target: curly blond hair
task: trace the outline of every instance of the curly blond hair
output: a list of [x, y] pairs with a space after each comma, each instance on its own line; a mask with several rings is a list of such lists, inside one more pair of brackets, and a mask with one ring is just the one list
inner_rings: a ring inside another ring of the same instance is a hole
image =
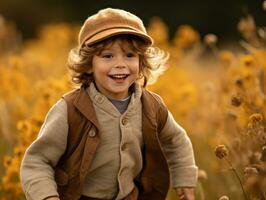
[[140, 61], [140, 72], [138, 81], [142, 83], [143, 87], [149, 84], [156, 82], [157, 78], [165, 71], [166, 67], [166, 63], [168, 59], [169, 55], [164, 51], [158, 48], [149, 45], [139, 38], [135, 36], [131, 35], [117, 35], [97, 43], [90, 46], [84, 44], [81, 48], [77, 47], [71, 50], [69, 54], [68, 61], [68, 66], [71, 76], [72, 82], [78, 85], [83, 85], [87, 86], [90, 82], [94, 80], [92, 70], [92, 59], [94, 55], [99, 55], [106, 46], [111, 45], [117, 40], [121, 40], [123, 42], [127, 42], [133, 50], [139, 55]]

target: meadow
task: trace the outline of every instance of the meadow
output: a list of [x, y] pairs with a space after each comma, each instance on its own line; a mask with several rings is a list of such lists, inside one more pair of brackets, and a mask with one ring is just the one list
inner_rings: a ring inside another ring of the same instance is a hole
[[[174, 37], [170, 40], [167, 27], [160, 18], [152, 18], [148, 27], [148, 32], [154, 39], [155, 45], [170, 53], [170, 57], [167, 69], [149, 89], [161, 95], [169, 109], [173, 114], [177, 122], [185, 128], [193, 144], [196, 161], [199, 168], [197, 191], [197, 200], [224, 200], [228, 199], [237, 200], [261, 200], [266, 199], [266, 71], [266, 28], [257, 26], [252, 16], [246, 16], [236, 25], [243, 38], [234, 47], [220, 49], [218, 46], [219, 38], [213, 34], [202, 36], [192, 27], [188, 25], [182, 25], [177, 29]], [[69, 50], [76, 46], [79, 25], [69, 24], [51, 24], [43, 26], [39, 31], [38, 37], [32, 40], [22, 41], [19, 33], [13, 24], [0, 17], [0, 162], [0, 200], [25, 200], [19, 178], [19, 167], [25, 150], [36, 137], [48, 110], [63, 94], [74, 87], [70, 80], [66, 65]], [[176, 199], [174, 192], [170, 190], [167, 200]]]

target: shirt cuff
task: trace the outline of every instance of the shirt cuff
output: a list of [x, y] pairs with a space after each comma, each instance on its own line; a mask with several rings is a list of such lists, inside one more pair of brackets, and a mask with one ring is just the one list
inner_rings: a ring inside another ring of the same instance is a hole
[[32, 200], [43, 200], [49, 197], [55, 196], [59, 197], [59, 195], [57, 191], [57, 187], [55, 182], [53, 181], [46, 180], [42, 180], [37, 182], [36, 182], [30, 186], [29, 187], [26, 194], [27, 199]]
[[172, 169], [170, 172], [171, 182], [171, 186], [172, 188], [181, 187], [196, 187], [197, 181], [198, 168], [195, 166], [190, 166], [192, 167], [180, 168]]

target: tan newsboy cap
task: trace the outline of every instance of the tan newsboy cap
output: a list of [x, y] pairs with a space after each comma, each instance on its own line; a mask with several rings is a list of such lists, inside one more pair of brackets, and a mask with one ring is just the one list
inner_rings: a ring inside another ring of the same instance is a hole
[[115, 35], [124, 34], [129, 34], [137, 36], [144, 40], [149, 45], [153, 44], [153, 40], [147, 33], [144, 25], [141, 19], [135, 15], [131, 13], [124, 10], [111, 8], [107, 8], [101, 10], [97, 13], [87, 18], [80, 30], [79, 35], [79, 48], [81, 48], [84, 44], [91, 45], [95, 43], [103, 40]]

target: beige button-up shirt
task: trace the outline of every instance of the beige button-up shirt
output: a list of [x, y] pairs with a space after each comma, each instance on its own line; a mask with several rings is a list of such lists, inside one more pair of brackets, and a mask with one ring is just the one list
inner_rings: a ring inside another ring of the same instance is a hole
[[[99, 198], [110, 199], [114, 198], [118, 200], [130, 193], [134, 186], [133, 179], [138, 175], [142, 168], [142, 156], [141, 152], [142, 144], [142, 122], [141, 118], [142, 108], [140, 99], [141, 95], [141, 87], [136, 84], [135, 91], [132, 95], [129, 105], [125, 113], [121, 114], [107, 98], [96, 90], [95, 86], [92, 83], [87, 90], [93, 103], [100, 126], [100, 133], [101, 141], [94, 158], [84, 185], [82, 193], [87, 196]], [[55, 182], [53, 176], [54, 172], [52, 167], [56, 165], [60, 157], [64, 152], [66, 147], [68, 130], [67, 117], [67, 106], [65, 100], [61, 99], [49, 110], [44, 123], [37, 138], [26, 151], [21, 167], [21, 177], [23, 189], [28, 200], [42, 200], [49, 196], [54, 196], [58, 195]], [[184, 129], [177, 124], [169, 111], [168, 119], [159, 137], [168, 162], [172, 187], [195, 186], [197, 177], [197, 168], [195, 164], [192, 146], [190, 141]], [[89, 134], [93, 134], [92, 130]]]

